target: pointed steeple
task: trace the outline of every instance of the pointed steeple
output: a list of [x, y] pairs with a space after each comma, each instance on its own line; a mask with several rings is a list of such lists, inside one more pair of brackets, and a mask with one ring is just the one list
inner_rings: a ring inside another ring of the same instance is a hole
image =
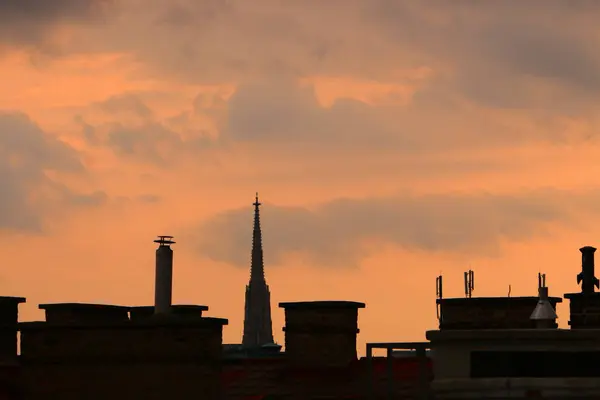
[[261, 204], [258, 198], [258, 193], [256, 193], [255, 202], [253, 203], [254, 207], [254, 218], [253, 237], [251, 257], [251, 271], [250, 282], [265, 282], [264, 269], [264, 265], [262, 243], [262, 235], [260, 223], [260, 208]]
[[262, 235], [260, 223], [260, 204], [257, 192], [254, 204], [254, 215], [253, 238], [251, 257], [251, 267], [249, 284], [246, 287], [244, 329], [242, 343], [244, 347], [259, 347], [273, 343], [270, 297], [270, 291], [265, 279], [262, 240]]

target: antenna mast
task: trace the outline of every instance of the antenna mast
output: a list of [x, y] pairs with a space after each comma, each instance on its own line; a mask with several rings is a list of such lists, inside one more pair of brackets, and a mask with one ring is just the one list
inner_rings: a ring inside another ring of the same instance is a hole
[[470, 271], [464, 272], [465, 297], [466, 295], [467, 299], [472, 297], [472, 293], [474, 289], [474, 273], [472, 270], [468, 270]]
[[436, 305], [436, 307], [437, 317], [440, 322], [442, 321], [441, 306], [441, 301], [443, 298], [443, 286], [442, 275], [439, 275], [436, 279], [436, 295], [439, 300], [439, 304]]

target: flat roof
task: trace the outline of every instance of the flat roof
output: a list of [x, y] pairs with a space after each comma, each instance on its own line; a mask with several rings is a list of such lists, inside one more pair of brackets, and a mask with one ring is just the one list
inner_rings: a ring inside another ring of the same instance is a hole
[[103, 309], [108, 310], [128, 310], [132, 307], [127, 306], [104, 304], [82, 303], [51, 303], [49, 304], [39, 304], [38, 308], [44, 310], [68, 309], [77, 310]]
[[366, 307], [365, 303], [350, 301], [303, 301], [299, 302], [287, 302], [279, 303], [279, 308], [290, 309], [301, 309], [324, 308], [352, 309], [364, 308]]

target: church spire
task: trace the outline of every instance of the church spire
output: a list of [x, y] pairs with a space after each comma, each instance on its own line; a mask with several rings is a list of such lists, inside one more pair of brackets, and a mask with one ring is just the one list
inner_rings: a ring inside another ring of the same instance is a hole
[[273, 343], [270, 297], [270, 291], [265, 279], [262, 240], [262, 235], [260, 223], [260, 204], [257, 192], [254, 204], [254, 218], [252, 250], [251, 254], [250, 279], [249, 283], [246, 287], [244, 329], [242, 343], [244, 347], [259, 347], [264, 345]]
[[264, 265], [262, 243], [262, 235], [260, 223], [260, 208], [261, 204], [258, 198], [258, 193], [256, 193], [255, 202], [253, 203], [254, 207], [254, 218], [253, 237], [251, 257], [251, 271], [250, 282], [261, 282], [265, 281], [264, 270]]

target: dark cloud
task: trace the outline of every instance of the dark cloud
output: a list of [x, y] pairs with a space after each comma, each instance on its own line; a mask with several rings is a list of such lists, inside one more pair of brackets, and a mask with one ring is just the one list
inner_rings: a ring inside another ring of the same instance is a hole
[[600, 43], [596, 21], [600, 16], [600, 6], [588, 1], [575, 3], [564, 0], [533, 0], [525, 2], [506, 2], [378, 0], [346, 0], [287, 2], [272, 0], [212, 0], [202, 1], [124, 0], [119, 2], [86, 0], [25, 1], [9, 0], [0, 5], [0, 29], [9, 30], [2, 37], [26, 43], [41, 41], [50, 27], [100, 16], [106, 20], [105, 24], [85, 26], [65, 46], [65, 50], [77, 52], [106, 51], [130, 52], [147, 65], [146, 73], [189, 82], [244, 82], [272, 77], [295, 78], [316, 75], [346, 76], [390, 82], [397, 80], [399, 70], [427, 66], [448, 76], [446, 91], [501, 107], [552, 107], [578, 111], [577, 107], [568, 105], [581, 96], [596, 98], [600, 83], [600, 57], [595, 50]]
[[415, 96], [410, 105], [374, 105], [351, 99], [339, 99], [330, 106], [321, 106], [312, 88], [285, 81], [267, 81], [259, 84], [241, 85], [229, 100], [227, 119], [221, 131], [221, 139], [256, 143], [270, 146], [275, 145], [297, 155], [311, 153], [311, 160], [324, 153], [341, 158], [345, 156], [372, 158], [375, 152], [380, 156], [394, 154], [399, 158], [417, 154], [424, 155], [458, 150], [473, 150], [517, 145], [529, 141], [555, 141], [564, 137], [556, 133], [556, 127], [546, 127], [539, 129], [507, 123], [505, 115], [491, 116], [474, 107], [464, 107], [460, 108], [449, 99], [441, 96], [435, 85], [425, 88]]
[[46, 214], [68, 206], [92, 206], [104, 203], [106, 195], [101, 192], [95, 192], [89, 195], [74, 192], [48, 176], [47, 172], [72, 173], [83, 173], [85, 170], [79, 159], [78, 153], [71, 147], [46, 133], [24, 114], [0, 112], [0, 187], [0, 229], [36, 232], [42, 231]]
[[[594, 203], [600, 194], [596, 192], [580, 196], [554, 190], [544, 190], [518, 196], [485, 194], [475, 195], [450, 194], [421, 196], [402, 196], [390, 198], [340, 199], [312, 208], [280, 207], [268, 204], [263, 207], [261, 218], [266, 262], [273, 265], [281, 265], [289, 255], [301, 256], [311, 265], [329, 267], [354, 267], [373, 250], [368, 243], [387, 243], [412, 251], [442, 252], [474, 257], [496, 257], [501, 251], [501, 241], [518, 241], [545, 234], [548, 227], [576, 223], [579, 213], [592, 212]], [[199, 253], [215, 260], [241, 266], [248, 266], [252, 229], [252, 209], [248, 207], [222, 213], [204, 222], [196, 231], [195, 239]]]
[[478, 2], [466, 1], [452, 2], [434, 1], [425, 3], [382, 1], [370, 2], [366, 15], [371, 22], [380, 26], [383, 35], [401, 42], [409, 42], [424, 64], [436, 67], [452, 74], [446, 90], [492, 107], [529, 108], [549, 108], [553, 111], [576, 111], [592, 97], [598, 99], [600, 78], [600, 58], [595, 50], [600, 42], [597, 26], [591, 22], [600, 16], [600, 7], [590, 2], [577, 6], [565, 1], [497, 2]]
[[[551, 107], [558, 101], [563, 108], [570, 103], [563, 97], [596, 96], [600, 82], [600, 58], [595, 50], [600, 43], [596, 21], [600, 15], [600, 7], [590, 2], [579, 2], [536, 0], [525, 2], [505, 2], [441, 1], [415, 2], [408, 0], [347, 0], [287, 2], [272, 0], [247, 1], [231, 0], [192, 1], [128, 0], [120, 3], [119, 14], [107, 26], [80, 37], [79, 51], [87, 51], [91, 48], [134, 52], [138, 58], [146, 63], [149, 72], [188, 82], [236, 82], [275, 77], [295, 78], [316, 75], [346, 76], [390, 82], [397, 80], [398, 71], [423, 66], [433, 67], [436, 72], [449, 74], [447, 91], [479, 100], [489, 99], [491, 106], [516, 107], [528, 106]], [[550, 93], [541, 94], [530, 85], [522, 86], [522, 80], [536, 78]]]
[[226, 139], [245, 141], [265, 141], [294, 146], [299, 144], [310, 143], [328, 144], [330, 149], [349, 146], [360, 147], [386, 146], [390, 140], [403, 140], [407, 146], [411, 137], [395, 130], [392, 126], [391, 114], [384, 109], [378, 109], [363, 102], [349, 99], [338, 100], [330, 107], [320, 106], [312, 87], [303, 87], [291, 81], [267, 81], [260, 84], [241, 85], [228, 102], [228, 116], [227, 125], [222, 133]]
[[0, 49], [2, 45], [25, 46], [45, 50], [55, 50], [52, 36], [62, 25], [87, 24], [102, 16], [108, 7], [112, 4], [113, 0], [1, 0], [0, 5]]

